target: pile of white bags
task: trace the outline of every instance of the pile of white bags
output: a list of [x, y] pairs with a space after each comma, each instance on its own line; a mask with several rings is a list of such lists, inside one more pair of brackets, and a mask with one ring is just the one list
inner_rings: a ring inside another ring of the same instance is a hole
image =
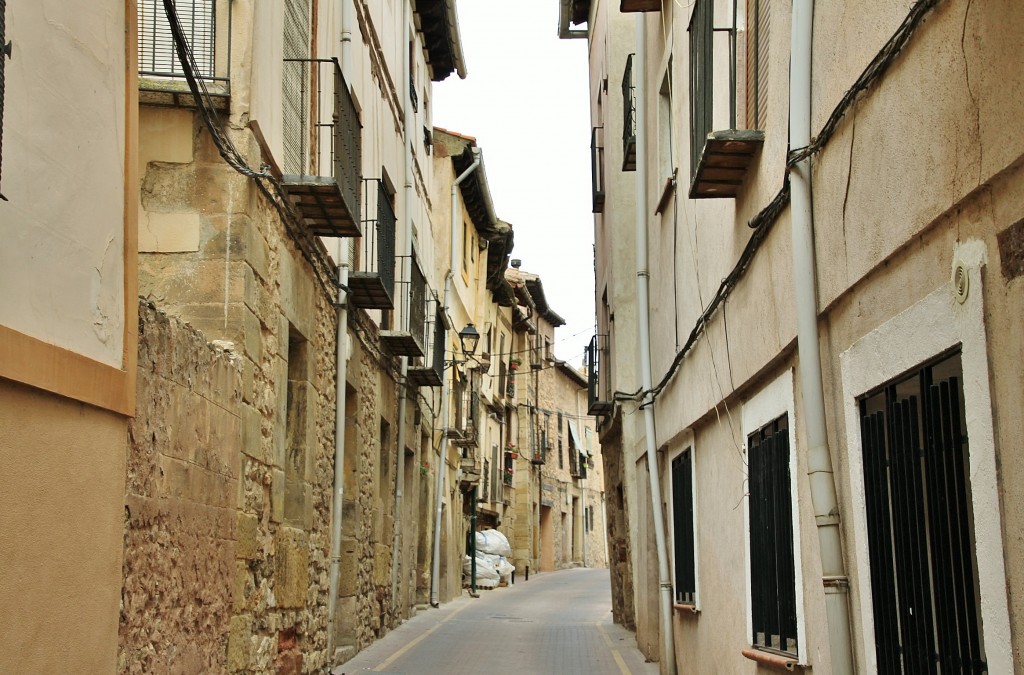
[[[487, 588], [493, 588], [501, 582], [508, 582], [515, 567], [507, 560], [506, 556], [511, 556], [511, 547], [506, 537], [500, 532], [496, 530], [476, 531], [476, 581], [478, 587]], [[468, 554], [464, 560], [463, 568], [464, 582], [469, 584], [472, 573], [472, 559]]]

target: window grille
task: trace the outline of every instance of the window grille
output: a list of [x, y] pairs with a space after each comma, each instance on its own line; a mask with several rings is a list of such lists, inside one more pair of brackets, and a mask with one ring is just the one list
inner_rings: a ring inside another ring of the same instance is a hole
[[696, 599], [695, 560], [695, 544], [691, 448], [687, 449], [672, 460], [671, 469], [673, 512], [673, 533], [675, 585], [674, 592], [676, 604], [694, 604]]
[[797, 630], [793, 541], [792, 504], [789, 462], [788, 416], [783, 415], [748, 437], [749, 515], [752, 633], [752, 645], [793, 655], [797, 655]]
[[[138, 6], [138, 64], [140, 75], [165, 78], [185, 78], [177, 56], [170, 26], [164, 10], [163, 0], [140, 0]], [[216, 0], [175, 0], [174, 4], [182, 29], [190, 47], [198, 70], [197, 75], [203, 79], [216, 79]]]
[[873, 611], [878, 671], [888, 673], [946, 672], [987, 673], [980, 623], [973, 528], [970, 504], [969, 449], [965, 426], [959, 353], [921, 369], [860, 400], [860, 406]]

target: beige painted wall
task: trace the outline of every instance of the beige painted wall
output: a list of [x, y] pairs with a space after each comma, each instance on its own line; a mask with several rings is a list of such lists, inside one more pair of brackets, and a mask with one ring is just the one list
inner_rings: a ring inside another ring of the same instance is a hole
[[7, 9], [6, 38], [13, 40], [14, 57], [7, 59], [5, 67], [4, 154], [3, 206], [0, 210], [0, 284], [7, 298], [0, 306], [0, 324], [116, 368], [122, 368], [125, 312], [125, 203], [125, 0], [103, 0], [87, 5], [60, 3], [12, 3]]
[[6, 477], [6, 486], [0, 493], [0, 567], [0, 613], [5, 641], [13, 647], [0, 652], [0, 671], [9, 673], [58, 672], [104, 673], [114, 671], [117, 655], [117, 628], [121, 583], [123, 500], [127, 436], [125, 417], [5, 381], [0, 381], [0, 473]]

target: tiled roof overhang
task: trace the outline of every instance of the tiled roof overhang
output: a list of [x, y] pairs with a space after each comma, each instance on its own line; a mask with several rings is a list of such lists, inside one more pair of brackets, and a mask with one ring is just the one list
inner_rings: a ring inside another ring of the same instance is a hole
[[456, 71], [462, 79], [466, 76], [458, 25], [455, 10], [455, 0], [415, 0], [415, 10], [418, 16], [418, 27], [422, 31], [428, 58], [431, 68], [431, 79], [436, 82], [442, 81]]

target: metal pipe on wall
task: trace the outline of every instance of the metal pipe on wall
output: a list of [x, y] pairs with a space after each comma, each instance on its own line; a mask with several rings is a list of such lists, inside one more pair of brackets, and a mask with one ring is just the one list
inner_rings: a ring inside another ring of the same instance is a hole
[[644, 414], [646, 449], [659, 575], [660, 643], [661, 673], [676, 674], [675, 654], [672, 621], [672, 586], [670, 577], [660, 484], [654, 412], [650, 339], [649, 283], [647, 227], [646, 172], [646, 62], [646, 30], [644, 14], [636, 16], [636, 175], [636, 247], [639, 344], [642, 385], [642, 391], [647, 392], [642, 403]]
[[[819, 542], [831, 658], [831, 672], [836, 675], [851, 675], [854, 669], [849, 616], [849, 585], [842, 548], [839, 509], [827, 436], [819, 343], [810, 159], [806, 159], [793, 166], [790, 174], [791, 196], [791, 223], [800, 384], [804, 410], [803, 418], [808, 446], [807, 468]], [[811, 68], [813, 23], [813, 0], [794, 0], [792, 16], [790, 84], [790, 142], [793, 149], [810, 145]]]
[[[333, 660], [338, 593], [340, 582], [340, 572], [344, 483], [345, 438], [346, 428], [345, 420], [348, 343], [347, 339], [349, 258], [348, 239], [338, 238], [338, 269], [339, 301], [336, 337], [336, 386], [335, 441], [329, 580], [327, 642], [328, 660]], [[349, 12], [350, 2], [343, 0], [341, 15], [341, 66], [343, 75], [350, 62], [352, 20]]]

